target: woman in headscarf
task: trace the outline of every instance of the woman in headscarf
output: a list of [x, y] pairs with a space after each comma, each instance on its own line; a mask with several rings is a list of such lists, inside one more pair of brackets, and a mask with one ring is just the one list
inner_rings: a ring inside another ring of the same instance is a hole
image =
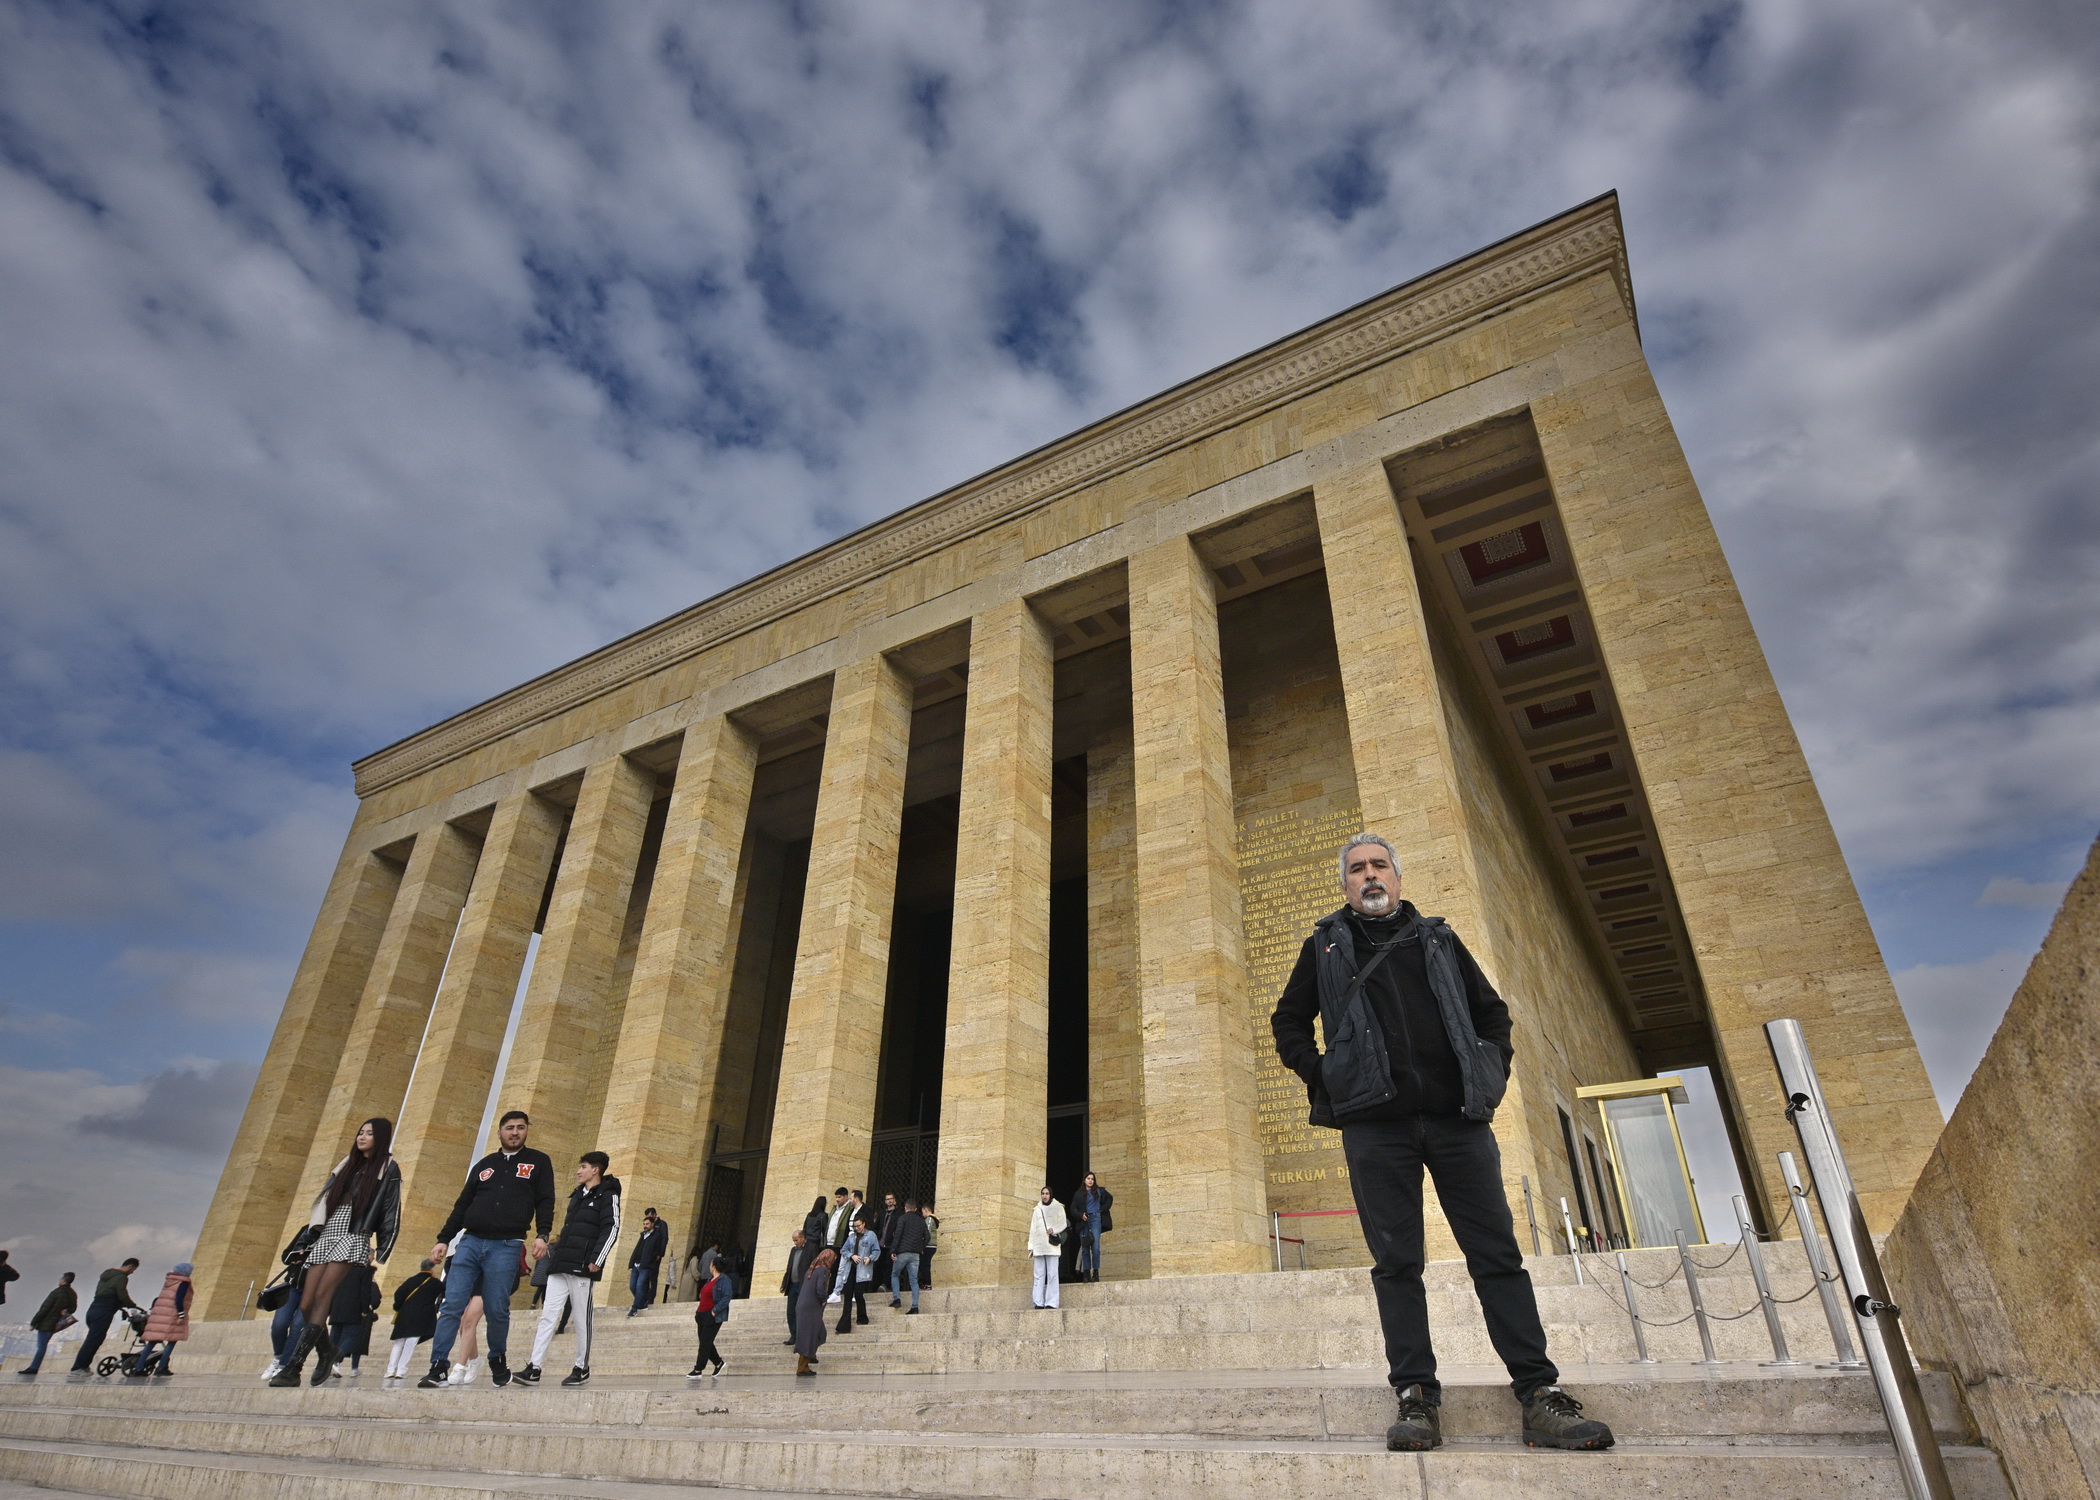
[[828, 1295], [838, 1260], [837, 1252], [826, 1246], [814, 1257], [798, 1291], [795, 1343], [798, 1359], [796, 1372], [797, 1376], [814, 1376], [812, 1365], [817, 1362], [817, 1350], [826, 1339], [825, 1299]]
[[273, 1386], [297, 1386], [307, 1352], [317, 1352], [312, 1384], [319, 1387], [332, 1377], [338, 1354], [328, 1335], [327, 1324], [335, 1294], [353, 1267], [368, 1268], [389, 1258], [399, 1229], [401, 1174], [391, 1154], [392, 1121], [375, 1117], [360, 1124], [347, 1154], [332, 1173], [313, 1206], [310, 1222], [322, 1228], [308, 1253], [300, 1300], [307, 1329], [298, 1346], [288, 1352], [284, 1368], [269, 1382]]

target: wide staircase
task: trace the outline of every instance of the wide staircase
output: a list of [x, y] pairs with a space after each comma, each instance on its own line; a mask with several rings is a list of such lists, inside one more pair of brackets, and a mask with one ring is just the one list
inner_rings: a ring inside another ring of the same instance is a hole
[[[1615, 1278], [1578, 1286], [1565, 1256], [1530, 1263], [1563, 1382], [1618, 1435], [1609, 1453], [1542, 1452], [1521, 1446], [1517, 1410], [1489, 1346], [1461, 1263], [1435, 1263], [1427, 1274], [1445, 1386], [1445, 1448], [1429, 1454], [1386, 1453], [1381, 1436], [1393, 1416], [1367, 1275], [1355, 1269], [1065, 1286], [1061, 1310], [1034, 1311], [1023, 1289], [928, 1290], [915, 1318], [871, 1298], [871, 1323], [824, 1345], [816, 1379], [796, 1379], [778, 1295], [739, 1301], [720, 1345], [728, 1367], [721, 1379], [687, 1383], [694, 1348], [689, 1307], [658, 1307], [637, 1320], [600, 1308], [591, 1382], [562, 1389], [572, 1344], [557, 1340], [546, 1384], [423, 1390], [382, 1387], [383, 1351], [358, 1377], [292, 1391], [262, 1385], [268, 1338], [262, 1321], [199, 1325], [166, 1381], [0, 1377], [0, 1478], [84, 1493], [172, 1500], [492, 1500], [560, 1495], [662, 1500], [685, 1492], [956, 1497], [1149, 1497], [1260, 1493], [1282, 1497], [1693, 1497], [1820, 1500], [1903, 1495], [1875, 1388], [1864, 1372], [1838, 1371], [1818, 1300], [1809, 1294], [1783, 1308], [1784, 1331], [1800, 1364], [1777, 1368], [1742, 1254], [1698, 1274], [1709, 1312], [1744, 1315], [1713, 1324], [1718, 1364], [1703, 1359], [1675, 1251], [1630, 1253], [1640, 1303], [1654, 1364], [1639, 1364]], [[1996, 1456], [1975, 1445], [1949, 1381], [1928, 1371], [1922, 1381], [1959, 1496], [1979, 1500], [2009, 1496]], [[1796, 1241], [1766, 1248], [1776, 1295], [1791, 1297], [1812, 1287]], [[514, 1363], [522, 1365], [531, 1318], [513, 1318]], [[1709, 1245], [1696, 1258], [1720, 1263], [1728, 1249]]]

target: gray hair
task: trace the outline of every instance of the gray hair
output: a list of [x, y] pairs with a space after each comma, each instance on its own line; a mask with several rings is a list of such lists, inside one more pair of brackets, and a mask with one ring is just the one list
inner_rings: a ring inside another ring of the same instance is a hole
[[1400, 866], [1396, 849], [1386, 838], [1373, 832], [1365, 831], [1351, 836], [1341, 848], [1339, 856], [1340, 879], [1345, 887], [1350, 853], [1356, 847], [1367, 845], [1377, 845], [1385, 850], [1397, 876]]

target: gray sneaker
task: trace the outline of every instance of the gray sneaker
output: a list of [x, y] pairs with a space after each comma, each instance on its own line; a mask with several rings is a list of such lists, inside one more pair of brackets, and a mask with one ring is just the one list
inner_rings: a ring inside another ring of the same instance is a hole
[[1425, 1389], [1419, 1382], [1396, 1391], [1399, 1406], [1398, 1419], [1387, 1430], [1387, 1446], [1390, 1451], [1427, 1451], [1439, 1447], [1442, 1442], [1439, 1411], [1436, 1404], [1429, 1400]]
[[1533, 1391], [1523, 1402], [1523, 1439], [1528, 1446], [1585, 1451], [1609, 1449], [1615, 1440], [1607, 1424], [1581, 1416], [1581, 1403], [1557, 1385], [1541, 1387]]

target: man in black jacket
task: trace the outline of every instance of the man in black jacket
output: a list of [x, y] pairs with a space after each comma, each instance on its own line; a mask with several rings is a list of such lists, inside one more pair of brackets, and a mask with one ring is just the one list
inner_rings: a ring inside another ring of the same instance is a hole
[[75, 1274], [70, 1271], [62, 1273], [59, 1284], [50, 1292], [29, 1324], [37, 1339], [36, 1354], [20, 1374], [32, 1377], [38, 1373], [51, 1339], [78, 1308], [78, 1298], [73, 1286]]
[[523, 1265], [526, 1230], [537, 1228], [530, 1252], [535, 1261], [546, 1253], [546, 1237], [552, 1226], [554, 1195], [552, 1163], [545, 1154], [525, 1146], [530, 1118], [520, 1109], [505, 1112], [497, 1128], [500, 1148], [475, 1163], [430, 1255], [435, 1262], [447, 1259], [449, 1239], [460, 1236], [445, 1276], [446, 1292], [433, 1343], [432, 1365], [417, 1387], [431, 1390], [446, 1385], [450, 1355], [466, 1305], [477, 1293], [483, 1300], [485, 1321], [483, 1333], [492, 1385], [505, 1386], [511, 1378], [507, 1363], [510, 1300]]
[[668, 1232], [654, 1207], [645, 1209], [642, 1232], [629, 1260], [629, 1290], [633, 1301], [628, 1317], [637, 1316], [647, 1308], [653, 1300], [660, 1265], [667, 1251]]
[[117, 1267], [104, 1270], [99, 1276], [93, 1297], [83, 1318], [87, 1330], [69, 1371], [69, 1381], [83, 1381], [87, 1379], [114, 1317], [123, 1308], [138, 1308], [128, 1292], [128, 1276], [137, 1270], [140, 1263], [137, 1258], [127, 1258]]
[[[1602, 1450], [1614, 1441], [1606, 1424], [1580, 1417], [1580, 1404], [1561, 1390], [1514, 1231], [1490, 1120], [1506, 1089], [1512, 1055], [1509, 1009], [1444, 919], [1422, 915], [1400, 896], [1400, 874], [1393, 846], [1377, 834], [1361, 833], [1344, 844], [1340, 862], [1346, 905], [1314, 925], [1272, 1016], [1279, 1056], [1308, 1086], [1312, 1124], [1339, 1127], [1359, 1219], [1374, 1261], [1372, 1276], [1400, 1417], [1388, 1430], [1388, 1448], [1404, 1452], [1440, 1446], [1440, 1393], [1423, 1286], [1424, 1240], [1422, 1173], [1426, 1166], [1472, 1277], [1490, 1335], [1523, 1409], [1523, 1438], [1534, 1446]], [[1313, 1034], [1316, 1016], [1328, 1046], [1323, 1056]]]
[[589, 1379], [593, 1289], [616, 1247], [620, 1231], [621, 1183], [607, 1174], [610, 1164], [607, 1154], [594, 1150], [581, 1156], [575, 1172], [577, 1185], [570, 1196], [561, 1234], [549, 1250], [550, 1266], [532, 1356], [519, 1378], [533, 1385], [541, 1379], [541, 1366], [566, 1308], [575, 1310], [577, 1354], [571, 1373], [561, 1384], [576, 1387]]

